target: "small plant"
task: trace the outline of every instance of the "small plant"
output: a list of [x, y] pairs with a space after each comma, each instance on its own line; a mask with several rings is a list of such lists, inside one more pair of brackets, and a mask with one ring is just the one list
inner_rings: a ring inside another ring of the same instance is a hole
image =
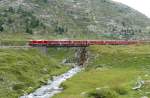
[[63, 89], [67, 89], [68, 88], [67, 85], [63, 84], [61, 84], [61, 86]]
[[102, 89], [90, 92], [89, 95], [89, 97], [98, 98], [117, 98], [117, 93], [110, 89], [108, 88], [104, 88], [106, 89]]
[[15, 84], [13, 86], [13, 90], [19, 90], [23, 88], [24, 88], [24, 84], [20, 83]]
[[115, 90], [117, 94], [118, 93], [120, 95], [126, 95], [128, 93], [127, 88], [120, 86], [116, 86], [113, 88], [114, 92]]

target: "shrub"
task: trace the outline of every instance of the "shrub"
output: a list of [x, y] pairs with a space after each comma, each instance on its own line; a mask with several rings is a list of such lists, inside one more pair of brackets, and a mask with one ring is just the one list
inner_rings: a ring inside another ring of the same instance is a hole
[[3, 32], [4, 28], [0, 25], [0, 32]]
[[61, 26], [56, 26], [55, 28], [55, 32], [60, 33], [58, 34], [63, 34], [63, 33], [68, 31], [67, 27]]
[[32, 34], [33, 34], [33, 32], [31, 28], [27, 27], [26, 30], [27, 33]]

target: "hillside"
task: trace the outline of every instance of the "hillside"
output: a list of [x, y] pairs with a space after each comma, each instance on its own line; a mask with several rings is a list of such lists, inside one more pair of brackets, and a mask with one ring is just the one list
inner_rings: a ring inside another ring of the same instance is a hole
[[62, 61], [68, 59], [68, 60], [74, 57], [74, 50], [72, 49], [60, 49], [52, 48], [48, 51], [47, 55], [37, 49], [0, 49], [0, 98], [17, 98], [22, 95], [33, 91], [38, 88], [42, 85], [46, 84], [48, 79], [63, 73], [70, 69], [70, 66], [66, 66]]
[[[137, 37], [149, 36], [150, 21], [147, 17], [135, 10], [129, 7], [122, 4], [118, 3], [108, 0], [0, 0], [0, 32], [8, 33], [19, 33], [40, 34], [54, 34], [54, 33], [59, 35], [64, 34], [69, 34], [73, 35], [80, 34], [86, 34], [84, 35], [91, 33], [99, 36], [103, 36], [103, 35], [112, 37], [116, 36], [121, 38], [125, 36], [127, 38], [131, 36], [132, 38]], [[123, 36], [118, 36], [121, 34]], [[112, 33], [110, 34], [111, 31]], [[122, 32], [120, 33], [117, 32]]]
[[[150, 45], [139, 45], [119, 46], [113, 46], [109, 45], [111, 46], [92, 46], [88, 48], [89, 50], [90, 55], [89, 53], [90, 58], [87, 65], [87, 68], [83, 71], [76, 75], [72, 78], [62, 84], [63, 89], [65, 90], [61, 93], [51, 98], [145, 98], [150, 98], [150, 92], [149, 94], [150, 89]], [[139, 81], [145, 81], [145, 82], [140, 89], [134, 90], [132, 88], [138, 85]], [[146, 83], [146, 81], [149, 81], [149, 82]]]

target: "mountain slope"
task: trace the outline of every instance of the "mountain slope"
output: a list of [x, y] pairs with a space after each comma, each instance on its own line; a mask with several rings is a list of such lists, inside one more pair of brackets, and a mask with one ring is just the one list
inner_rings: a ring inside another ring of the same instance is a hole
[[[83, 33], [88, 34], [86, 33], [106, 34], [110, 34], [109, 32], [113, 33], [114, 34], [129, 35], [134, 36], [132, 35], [140, 36], [148, 34], [148, 29], [150, 25], [150, 19], [149, 19], [145, 16], [137, 11], [128, 7], [128, 6], [108, 0], [1, 0], [0, 3], [0, 31], [3, 32], [19, 32], [36, 33], [56, 33], [60, 34], [68, 32], [69, 33]], [[122, 33], [117, 33], [120, 32]]]

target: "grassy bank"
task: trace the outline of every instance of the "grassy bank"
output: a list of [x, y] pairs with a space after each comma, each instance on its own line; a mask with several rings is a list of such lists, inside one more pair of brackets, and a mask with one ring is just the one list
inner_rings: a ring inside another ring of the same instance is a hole
[[64, 91], [61, 93], [53, 97], [54, 98], [141, 98], [142, 96], [146, 96], [150, 97], [150, 84], [146, 83], [140, 90], [132, 90], [133, 87], [135, 87], [137, 81], [143, 80], [147, 82], [150, 78], [150, 45], [134, 45], [132, 46], [93, 46], [89, 48], [90, 54], [90, 58], [88, 67], [85, 70], [66, 82], [61, 85], [64, 87]]
[[22, 94], [30, 92], [37, 88], [41, 85], [45, 83], [50, 77], [63, 73], [69, 69], [69, 67], [63, 64], [62, 63], [63, 60], [67, 58], [71, 57], [71, 55], [74, 55], [73, 50], [69, 49], [52, 49], [54, 48], [48, 50], [50, 51], [46, 54], [44, 54], [37, 49], [0, 49], [0, 98], [18, 98], [18, 96], [22, 95]]

